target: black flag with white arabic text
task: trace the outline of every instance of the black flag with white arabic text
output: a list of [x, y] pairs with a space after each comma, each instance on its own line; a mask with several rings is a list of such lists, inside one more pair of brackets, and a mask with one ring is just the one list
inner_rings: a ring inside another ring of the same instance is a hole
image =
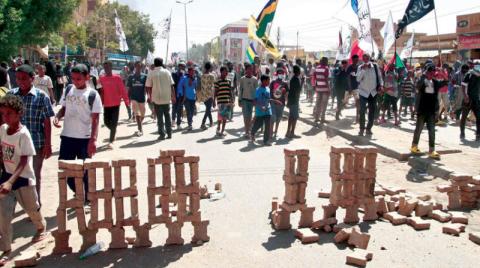
[[402, 33], [406, 26], [420, 19], [426, 15], [435, 8], [434, 0], [410, 0], [410, 1], [407, 7], [404, 15], [401, 21], [399, 22], [396, 34], [396, 38], [398, 39]]

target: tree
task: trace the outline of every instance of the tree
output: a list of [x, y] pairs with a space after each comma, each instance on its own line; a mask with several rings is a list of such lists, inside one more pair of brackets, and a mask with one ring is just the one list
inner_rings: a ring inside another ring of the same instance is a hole
[[88, 40], [86, 44], [90, 47], [101, 48], [106, 48], [107, 50], [114, 51], [118, 49], [118, 41], [115, 32], [114, 11], [116, 9], [124, 30], [129, 48], [126, 53], [141, 56], [146, 56], [148, 51], [154, 51], [154, 40], [157, 36], [157, 32], [150, 20], [149, 16], [130, 9], [127, 5], [123, 5], [116, 3], [108, 3], [96, 9], [95, 13], [90, 17], [87, 23]]
[[5, 60], [9, 58], [16, 53], [21, 46], [28, 45], [36, 45], [43, 46], [47, 45], [52, 34], [58, 32], [71, 17], [74, 11], [80, 5], [80, 0], [57, 0], [53, 1], [37, 0], [0, 0], [0, 42], [1, 46], [0, 53], [0, 59]]

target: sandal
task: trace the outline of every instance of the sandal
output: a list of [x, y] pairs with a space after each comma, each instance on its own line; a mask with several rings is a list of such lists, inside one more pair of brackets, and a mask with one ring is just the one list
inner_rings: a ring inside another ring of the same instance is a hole
[[45, 239], [46, 239], [49, 234], [49, 232], [48, 232], [41, 230], [43, 231], [38, 230], [36, 234], [34, 235], [32, 239], [32, 243], [37, 243], [44, 240]]
[[11, 259], [7, 256], [5, 255], [1, 257], [0, 260], [0, 267], [2, 267], [6, 265], [10, 260]]

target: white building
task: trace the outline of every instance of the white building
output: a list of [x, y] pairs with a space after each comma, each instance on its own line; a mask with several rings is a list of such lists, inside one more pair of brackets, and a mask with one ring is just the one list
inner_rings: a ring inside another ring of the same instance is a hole
[[246, 50], [250, 43], [248, 36], [248, 19], [243, 19], [233, 23], [228, 24], [221, 29], [220, 37], [221, 45], [221, 61], [223, 62], [227, 60], [234, 63], [242, 63], [248, 61]]

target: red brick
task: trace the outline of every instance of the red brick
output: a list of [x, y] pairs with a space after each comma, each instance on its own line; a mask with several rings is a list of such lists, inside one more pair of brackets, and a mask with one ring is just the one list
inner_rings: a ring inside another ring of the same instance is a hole
[[296, 229], [295, 232], [295, 236], [301, 240], [302, 244], [313, 243], [319, 241], [319, 235], [315, 233], [309, 228], [303, 228], [301, 229]]

